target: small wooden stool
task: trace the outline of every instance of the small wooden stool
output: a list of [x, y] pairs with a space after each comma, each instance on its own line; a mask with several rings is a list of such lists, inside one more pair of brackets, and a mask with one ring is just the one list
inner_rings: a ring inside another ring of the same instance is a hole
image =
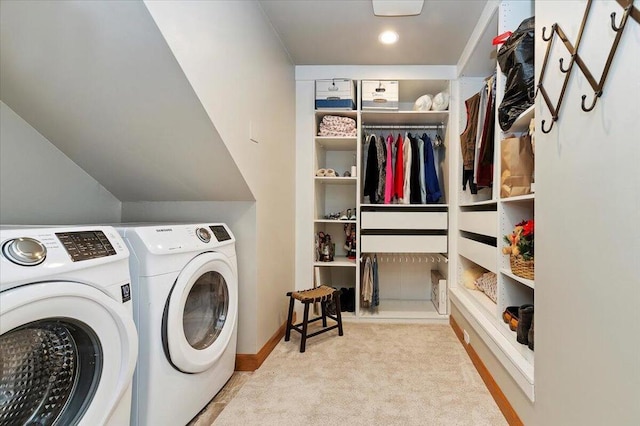
[[[285, 341], [290, 341], [290, 333], [292, 329], [298, 331], [301, 335], [300, 352], [305, 352], [306, 339], [337, 328], [339, 336], [343, 336], [340, 301], [340, 291], [331, 287], [323, 285], [312, 289], [286, 293], [290, 298]], [[292, 324], [294, 305], [296, 299], [304, 304], [304, 314], [302, 323]], [[311, 304], [319, 301], [321, 305], [321, 316], [309, 320], [309, 308]], [[323, 329], [307, 335], [308, 324], [317, 320], [322, 320]], [[335, 301], [336, 312], [335, 316], [327, 313], [327, 305], [331, 300]], [[327, 317], [338, 323], [327, 328]]]

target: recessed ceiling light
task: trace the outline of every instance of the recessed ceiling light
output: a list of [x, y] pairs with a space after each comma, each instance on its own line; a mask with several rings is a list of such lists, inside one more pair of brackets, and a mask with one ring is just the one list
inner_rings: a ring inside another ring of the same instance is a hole
[[393, 44], [397, 42], [399, 38], [399, 34], [394, 31], [389, 30], [381, 33], [378, 38], [381, 43], [386, 44]]

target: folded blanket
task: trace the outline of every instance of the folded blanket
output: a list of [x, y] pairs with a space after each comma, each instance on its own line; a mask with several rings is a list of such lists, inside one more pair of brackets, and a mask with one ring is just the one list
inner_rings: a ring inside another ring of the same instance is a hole
[[339, 136], [354, 137], [357, 135], [356, 122], [354, 119], [347, 117], [329, 115], [323, 116], [323, 118], [319, 126], [318, 136]]

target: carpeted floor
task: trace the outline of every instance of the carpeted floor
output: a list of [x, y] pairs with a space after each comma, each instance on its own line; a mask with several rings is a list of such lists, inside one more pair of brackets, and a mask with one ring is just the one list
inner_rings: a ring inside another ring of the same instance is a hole
[[294, 332], [290, 342], [281, 341], [260, 368], [248, 377], [243, 386], [215, 419], [213, 425], [319, 425], [336, 424], [359, 425], [474, 425], [507, 425], [505, 420], [449, 325], [389, 324], [366, 324], [345, 322], [345, 336], [337, 337], [337, 330], [308, 340], [306, 353], [299, 353], [299, 334]]

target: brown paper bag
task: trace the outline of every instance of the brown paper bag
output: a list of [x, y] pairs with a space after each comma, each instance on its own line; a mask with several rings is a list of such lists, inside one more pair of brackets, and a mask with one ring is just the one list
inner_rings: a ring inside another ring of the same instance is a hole
[[534, 160], [530, 136], [527, 135], [519, 137], [512, 136], [501, 141], [501, 186], [500, 197], [504, 198], [527, 194], [531, 193], [531, 187], [532, 177], [534, 170]]

